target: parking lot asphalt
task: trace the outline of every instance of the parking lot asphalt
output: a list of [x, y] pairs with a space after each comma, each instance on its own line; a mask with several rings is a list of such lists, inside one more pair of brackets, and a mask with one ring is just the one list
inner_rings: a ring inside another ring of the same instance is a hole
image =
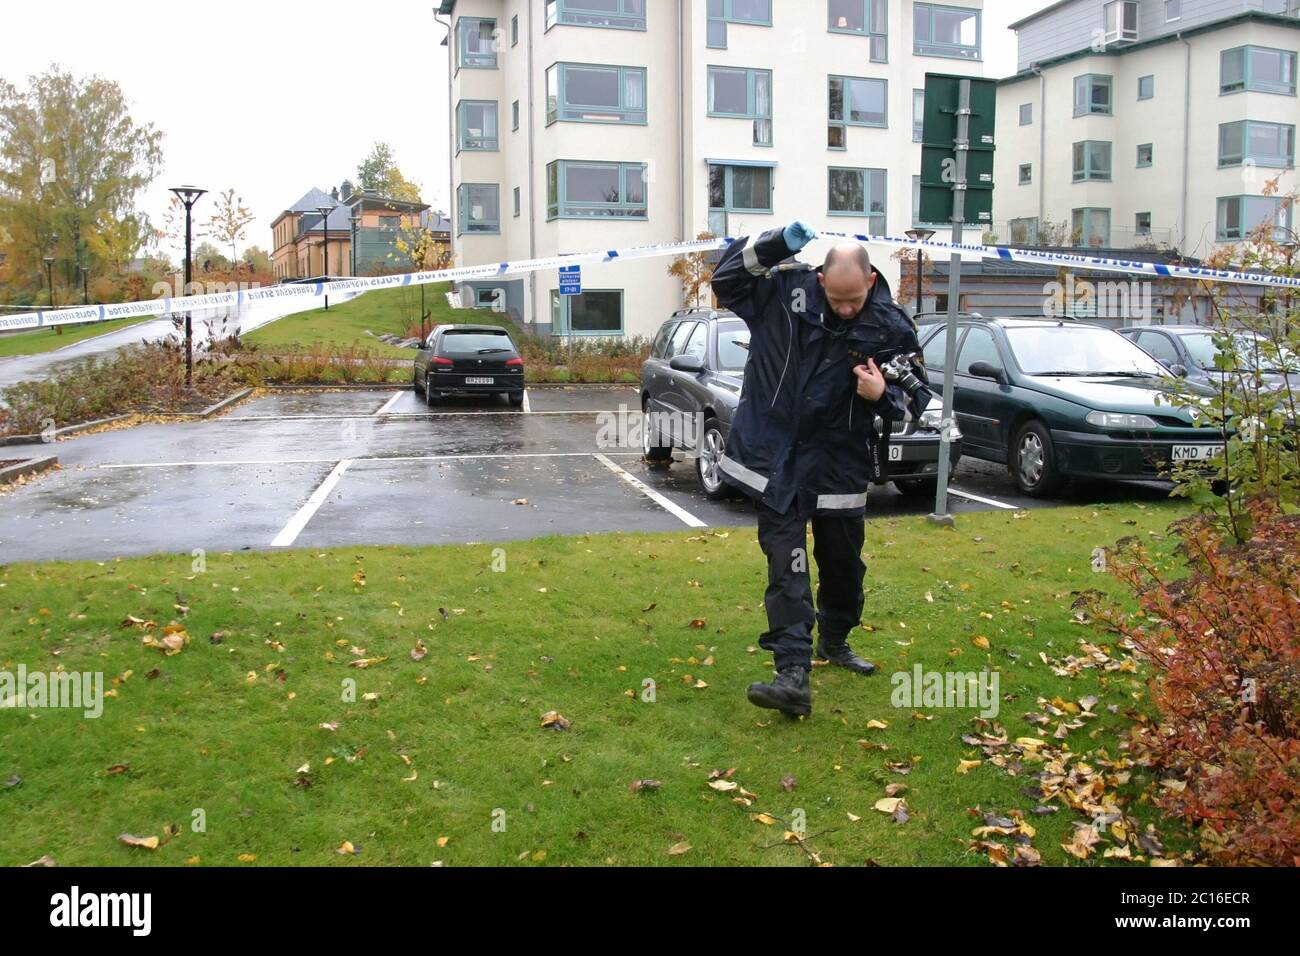
[[[599, 439], [604, 414], [638, 408], [635, 387], [530, 388], [524, 409], [512, 409], [500, 399], [453, 399], [431, 409], [412, 391], [277, 392], [246, 403], [219, 419], [189, 423], [147, 425], [77, 437], [33, 449], [58, 455], [63, 468], [0, 496], [0, 563], [62, 559], [99, 559], [167, 552], [256, 550], [362, 545], [500, 542], [546, 535], [755, 525], [753, 505], [746, 499], [710, 502], [698, 489], [693, 458], [679, 452], [667, 468], [642, 462], [639, 447], [607, 447]], [[952, 515], [995, 508], [1013, 510], [1067, 503], [1162, 499], [1169, 487], [1158, 483], [1073, 483], [1056, 503], [1023, 497], [1002, 467], [964, 458], [953, 477]], [[934, 501], [902, 497], [891, 485], [870, 490], [867, 518], [930, 513]], [[10, 458], [33, 450], [16, 445]]]

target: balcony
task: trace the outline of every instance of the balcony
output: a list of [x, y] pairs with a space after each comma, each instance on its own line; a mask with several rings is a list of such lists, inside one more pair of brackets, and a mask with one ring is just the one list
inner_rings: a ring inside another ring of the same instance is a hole
[[1173, 229], [1155, 227], [1145, 230], [1111, 226], [1105, 235], [1085, 236], [1082, 230], [1071, 231], [1069, 221], [1049, 222], [1041, 226], [1036, 218], [996, 222], [984, 228], [984, 240], [986, 244], [1019, 247], [1047, 246], [1060, 248], [1157, 250], [1173, 247], [1174, 240]]

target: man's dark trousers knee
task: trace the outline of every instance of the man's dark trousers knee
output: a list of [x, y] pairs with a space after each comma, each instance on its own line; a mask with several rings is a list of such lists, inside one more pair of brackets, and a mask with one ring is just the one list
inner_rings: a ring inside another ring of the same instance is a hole
[[811, 669], [813, 627], [816, 622], [822, 647], [830, 652], [846, 643], [848, 632], [860, 623], [864, 600], [863, 583], [866, 567], [861, 556], [864, 539], [864, 517], [811, 517], [814, 543], [812, 556], [816, 563], [819, 578], [815, 613], [811, 588], [806, 534], [809, 517], [800, 513], [796, 502], [784, 515], [756, 501], [759, 542], [768, 564], [768, 583], [764, 601], [769, 625], [758, 644], [773, 653], [777, 671], [793, 666]]

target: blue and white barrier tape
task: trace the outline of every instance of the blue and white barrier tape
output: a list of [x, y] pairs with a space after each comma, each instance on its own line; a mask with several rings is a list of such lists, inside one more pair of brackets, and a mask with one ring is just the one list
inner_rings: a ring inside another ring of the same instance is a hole
[[[730, 238], [683, 241], [413, 273], [275, 286], [250, 290], [181, 297], [166, 297], [130, 303], [86, 306], [0, 316], [0, 331], [195, 311], [296, 297], [319, 298], [332, 294], [463, 280], [487, 279], [552, 269], [565, 265], [595, 264], [685, 254], [723, 248], [735, 240]], [[875, 245], [923, 249], [934, 252], [1141, 276], [1153, 279], [1182, 279], [1300, 289], [1300, 277], [1150, 262], [1075, 253], [928, 240], [916, 240], [906, 237], [866, 235], [827, 230], [819, 232], [819, 238], [845, 239]]]

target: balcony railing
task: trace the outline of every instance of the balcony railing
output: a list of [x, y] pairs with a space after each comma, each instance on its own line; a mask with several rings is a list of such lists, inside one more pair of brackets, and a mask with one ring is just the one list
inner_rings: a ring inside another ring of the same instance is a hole
[[987, 244], [1013, 246], [1051, 246], [1067, 248], [1160, 249], [1169, 247], [1175, 242], [1172, 228], [1154, 227], [1148, 230], [1112, 226], [1106, 235], [1087, 235], [1077, 231], [1072, 231], [1068, 222], [1054, 222], [1041, 225], [1035, 220], [998, 221], [984, 228]]

